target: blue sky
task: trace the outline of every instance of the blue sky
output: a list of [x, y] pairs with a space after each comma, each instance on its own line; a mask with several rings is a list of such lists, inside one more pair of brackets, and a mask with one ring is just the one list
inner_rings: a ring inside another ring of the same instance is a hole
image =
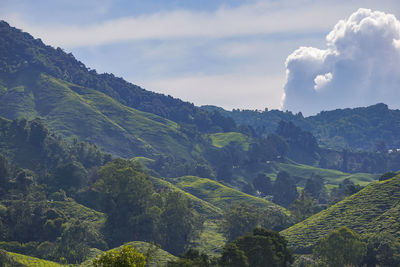
[[268, 109], [280, 108], [286, 76], [285, 59], [300, 46], [325, 47], [325, 37], [339, 20], [347, 17], [361, 7], [388, 12], [400, 18], [400, 4], [395, 0], [364, 1], [358, 0], [317, 1], [313, 0], [284, 1], [272, 0], [261, 1], [251, 0], [236, 1], [210, 0], [201, 1], [185, 0], [178, 1], [148, 0], [139, 1], [109, 0], [52, 0], [0, 0], [0, 18], [53, 46], [58, 46], [71, 53], [89, 67], [101, 72], [109, 72], [150, 90], [172, 95], [199, 105], [210, 104], [221, 106], [225, 108]]

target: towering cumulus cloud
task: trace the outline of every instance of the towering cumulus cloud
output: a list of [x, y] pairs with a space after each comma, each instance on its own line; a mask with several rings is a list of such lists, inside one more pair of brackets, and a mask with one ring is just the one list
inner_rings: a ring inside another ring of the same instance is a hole
[[386, 103], [392, 108], [400, 108], [400, 23], [394, 15], [378, 12], [374, 12], [368, 9], [360, 9], [345, 20], [339, 21], [327, 36], [327, 48], [323, 50], [311, 47], [301, 47], [288, 56], [286, 62], [287, 76], [282, 105], [283, 109], [295, 112], [301, 111], [306, 115], [315, 114], [323, 110], [370, 105], [380, 102]]

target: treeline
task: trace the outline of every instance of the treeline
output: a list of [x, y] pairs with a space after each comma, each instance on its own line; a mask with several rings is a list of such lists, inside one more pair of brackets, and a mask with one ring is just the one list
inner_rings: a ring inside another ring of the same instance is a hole
[[252, 110], [242, 110], [236, 109], [229, 111], [213, 106], [204, 106], [203, 109], [210, 111], [216, 110], [223, 115], [233, 119], [239, 125], [243, 125], [252, 127], [257, 136], [266, 136], [271, 133], [273, 133], [278, 126], [280, 121], [292, 122], [297, 126], [312, 133], [317, 139], [319, 144], [325, 147], [338, 150], [346, 149], [353, 150], [360, 150], [374, 152], [375, 146], [378, 142], [384, 141], [388, 149], [400, 148], [399, 135], [400, 131], [399, 126], [400, 114], [400, 110], [390, 110], [387, 105], [380, 103], [367, 107], [340, 109], [329, 111], [323, 111], [316, 115], [304, 118], [301, 113], [295, 114], [288, 111], [271, 110], [265, 109], [264, 111]]
[[211, 257], [196, 250], [190, 249], [176, 261], [168, 264], [169, 267], [187, 267], [191, 266], [206, 267], [218, 266], [225, 267], [243, 267], [274, 266], [289, 267], [294, 260], [293, 253], [288, 249], [286, 240], [276, 232], [264, 229], [265, 228], [256, 228], [246, 234], [238, 237], [225, 245], [220, 257]]
[[193, 209], [192, 204], [184, 194], [168, 190], [159, 190], [154, 187], [149, 176], [140, 165], [129, 160], [114, 159], [98, 150], [95, 146], [82, 142], [75, 141], [71, 143], [66, 142], [53, 133], [39, 120], [28, 121], [24, 120], [9, 121], [1, 120], [0, 177], [0, 247], [6, 250], [61, 262], [76, 263], [83, 261], [89, 254], [89, 248], [98, 248], [103, 250], [120, 245], [127, 241], [140, 240], [158, 243], [165, 249], [175, 254], [183, 252], [191, 240], [195, 238], [202, 228], [203, 218]]
[[363, 238], [357, 233], [346, 227], [342, 227], [332, 231], [327, 235], [319, 240], [311, 255], [294, 255], [288, 247], [285, 239], [276, 232], [267, 230], [263, 228], [256, 228], [244, 235], [238, 237], [225, 245], [220, 257], [211, 257], [196, 250], [191, 249], [182, 254], [179, 259], [168, 264], [169, 267], [186, 267], [190, 266], [205, 267], [248, 267], [277, 266], [284, 267], [289, 266], [300, 267], [305, 266], [314, 267], [363, 266], [398, 266], [400, 263], [400, 244], [396, 238], [388, 233], [371, 235]]
[[54, 77], [82, 86], [100, 91], [125, 105], [142, 111], [149, 112], [174, 121], [182, 125], [182, 127], [194, 127], [201, 132], [224, 132], [240, 130], [232, 119], [221, 115], [219, 112], [209, 112], [197, 107], [192, 104], [173, 97], [148, 91], [126, 81], [111, 74], [98, 74], [96, 71], [86, 67], [83, 63], [79, 61], [70, 53], [66, 53], [60, 48], [56, 49], [43, 43], [40, 39], [34, 39], [31, 35], [20, 30], [9, 26], [5, 21], [0, 21], [0, 74], [6, 79], [17, 73], [23, 72], [30, 73], [38, 73], [43, 72]]

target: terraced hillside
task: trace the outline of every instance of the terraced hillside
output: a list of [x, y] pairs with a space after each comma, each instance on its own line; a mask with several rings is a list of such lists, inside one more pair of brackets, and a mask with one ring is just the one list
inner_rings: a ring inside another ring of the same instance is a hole
[[247, 194], [216, 182], [216, 181], [205, 178], [201, 178], [193, 176], [186, 176], [178, 178], [170, 179], [170, 181], [178, 187], [187, 192], [205, 201], [206, 201], [219, 208], [224, 209], [233, 204], [237, 204], [242, 202], [262, 208], [271, 207], [275, 207], [278, 212], [289, 213], [285, 209], [267, 200], [253, 196]]
[[334, 187], [340, 184], [344, 179], [349, 179], [356, 184], [363, 186], [365, 186], [372, 182], [376, 181], [380, 174], [360, 173], [356, 173], [352, 174], [336, 170], [319, 168], [307, 165], [294, 163], [277, 163], [276, 165], [278, 170], [282, 170], [290, 173], [293, 177], [303, 180], [307, 179], [313, 175], [317, 175], [321, 176], [324, 180], [328, 188]]
[[[17, 266], [42, 267], [74, 267], [86, 267], [93, 266], [92, 262], [95, 257], [104, 251], [96, 250], [94, 249], [91, 253], [90, 258], [80, 264], [62, 264], [25, 255], [16, 253], [8, 252], [8, 254], [13, 262], [13, 264], [20, 264]], [[169, 261], [176, 260], [176, 257], [165, 251], [156, 246], [146, 242], [138, 241], [133, 241], [135, 242], [130, 242], [124, 245], [131, 245], [137, 249], [140, 252], [144, 254], [149, 254], [150, 256], [147, 260], [147, 266], [152, 267], [159, 267], [166, 266]], [[119, 249], [119, 247], [113, 249]]]
[[0, 93], [0, 116], [10, 119], [22, 118], [31, 119], [38, 117], [44, 119], [51, 128], [71, 139], [75, 138], [96, 144], [106, 151], [118, 156], [131, 157], [139, 155], [153, 155], [161, 153], [169, 153], [184, 158], [191, 158], [191, 145], [186, 135], [180, 132], [177, 124], [169, 120], [156, 115], [136, 110], [123, 105], [112, 98], [100, 92], [61, 80], [40, 72], [24, 72], [6, 77], [0, 77], [3, 89]]
[[232, 142], [236, 142], [240, 144], [242, 146], [243, 150], [247, 151], [249, 147], [249, 143], [250, 143], [249, 137], [241, 133], [235, 132], [230, 132], [226, 133], [217, 133], [209, 135], [211, 139], [213, 146], [220, 148], [227, 146], [228, 144]]
[[400, 224], [398, 220], [400, 205], [400, 174], [393, 178], [385, 181], [377, 182], [373, 183], [357, 193], [321, 212], [281, 232], [285, 236], [288, 241], [290, 246], [298, 253], [309, 253], [319, 239], [324, 236], [332, 230], [342, 226], [346, 226], [364, 235], [388, 231], [398, 238], [400, 238]]

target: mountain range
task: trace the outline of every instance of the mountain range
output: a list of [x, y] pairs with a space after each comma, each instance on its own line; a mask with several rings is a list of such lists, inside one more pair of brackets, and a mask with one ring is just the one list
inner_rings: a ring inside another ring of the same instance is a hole
[[[390, 109], [382, 103], [366, 107], [321, 112], [311, 117], [280, 111], [225, 110], [214, 106], [199, 107], [179, 99], [148, 91], [111, 74], [99, 74], [59, 48], [53, 48], [1, 20], [0, 25], [0, 185], [0, 248], [10, 252], [3, 255], [4, 261], [12, 261], [11, 256], [22, 264], [37, 260], [26, 255], [62, 262], [78, 263], [103, 251], [134, 241], [137, 247], [150, 246], [140, 242], [158, 242], [167, 252], [177, 255], [190, 246], [212, 255], [219, 255], [227, 239], [221, 223], [239, 206], [249, 207], [263, 216], [255, 218], [253, 223], [279, 230], [297, 254], [311, 253], [319, 238], [340, 226], [347, 226], [366, 236], [375, 232], [387, 232], [398, 238], [398, 199], [400, 155], [400, 111]], [[312, 212], [300, 218], [293, 203], [300, 199], [303, 191], [311, 194]], [[157, 262], [163, 257], [174, 257], [161, 249], [153, 260]], [[86, 233], [77, 239], [76, 233]]]

